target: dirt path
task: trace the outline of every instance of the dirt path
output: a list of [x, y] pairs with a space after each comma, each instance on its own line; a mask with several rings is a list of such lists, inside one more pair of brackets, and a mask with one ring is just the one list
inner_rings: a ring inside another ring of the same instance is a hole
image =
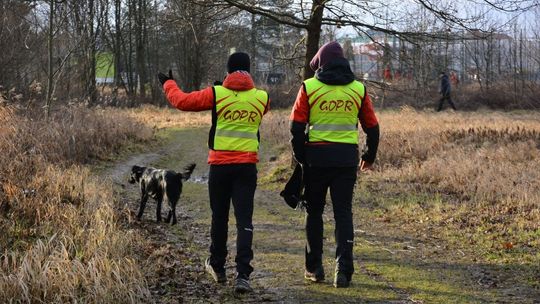
[[[501, 299], [501, 291], [496, 289], [501, 280], [500, 272], [475, 263], [463, 252], [444, 247], [444, 243], [429, 235], [413, 235], [401, 230], [399, 226], [381, 219], [369, 198], [363, 196], [364, 186], [357, 189], [354, 214], [356, 239], [355, 243], [356, 269], [351, 288], [345, 289], [332, 288], [334, 245], [332, 211], [329, 206], [325, 214], [325, 257], [324, 264], [327, 275], [326, 282], [321, 284], [307, 284], [303, 278], [304, 233], [303, 226], [304, 216], [302, 212], [290, 210], [282, 201], [275, 190], [263, 185], [257, 190], [255, 202], [254, 227], [254, 254], [252, 281], [255, 293], [240, 297], [232, 293], [232, 280], [234, 275], [235, 231], [234, 216], [230, 216], [227, 270], [229, 281], [227, 286], [216, 286], [204, 272], [203, 262], [207, 255], [210, 215], [206, 182], [207, 171], [205, 142], [206, 130], [194, 129], [190, 130], [168, 130], [169, 142], [155, 151], [136, 155], [115, 164], [103, 173], [117, 185], [119, 201], [129, 210], [136, 211], [138, 195], [136, 186], [125, 183], [130, 167], [136, 164], [177, 169], [192, 161], [198, 164], [191, 181], [186, 182], [179, 206], [179, 224], [175, 227], [154, 223], [155, 204], [150, 203], [141, 222], [132, 221], [129, 225], [150, 241], [151, 245], [141, 254], [148, 259], [147, 276], [155, 302], [162, 303], [216, 303], [237, 302], [258, 303], [262, 302], [291, 303], [466, 303], [513, 302], [534, 303], [534, 297], [518, 297], [520, 293], [510, 288]], [[261, 163], [268, 162], [272, 155], [264, 152]], [[360, 184], [369, 184], [369, 179]]]
[[[148, 302], [163, 303], [196, 302], [200, 299], [204, 299], [209, 294], [218, 290], [202, 278], [202, 269], [193, 246], [194, 242], [191, 232], [192, 228], [185, 223], [189, 221], [189, 217], [179, 212], [178, 216], [181, 228], [174, 227], [153, 221], [155, 202], [149, 202], [143, 220], [139, 222], [133, 219], [138, 206], [139, 193], [138, 186], [127, 183], [131, 167], [135, 165], [154, 166], [165, 157], [180, 150], [182, 146], [180, 142], [173, 140], [153, 151], [132, 155], [125, 159], [114, 163], [100, 174], [106, 178], [110, 179], [115, 187], [116, 195], [119, 202], [119, 207], [126, 211], [127, 216], [126, 225], [135, 230], [146, 240], [147, 246], [141, 254], [141, 259], [147, 260], [145, 272], [153, 298]], [[190, 231], [190, 234], [179, 233], [179, 231]]]
[[[156, 150], [130, 156], [126, 159], [116, 162], [102, 172], [102, 176], [111, 180], [115, 187], [120, 204], [127, 212], [129, 219], [127, 225], [136, 230], [148, 240], [150, 245], [142, 255], [148, 259], [148, 266], [147, 277], [153, 297], [152, 301], [158, 303], [176, 303], [180, 302], [197, 303], [250, 302], [254, 303], [267, 302], [284, 302], [275, 292], [258, 287], [253, 294], [242, 296], [237, 295], [232, 292], [233, 269], [232, 262], [228, 261], [229, 283], [227, 287], [217, 286], [208, 277], [204, 271], [203, 262], [207, 255], [207, 245], [209, 241], [209, 229], [207, 223], [208, 218], [195, 220], [193, 216], [201, 216], [187, 209], [186, 203], [191, 204], [207, 203], [206, 190], [206, 184], [208, 167], [206, 163], [206, 151], [185, 143], [183, 136], [172, 136], [169, 142]], [[155, 223], [154, 218], [155, 202], [149, 202], [142, 221], [134, 221], [133, 217], [138, 206], [138, 186], [127, 183], [130, 170], [133, 165], [175, 168], [183, 167], [186, 163], [178, 164], [177, 156], [182, 159], [188, 154], [191, 162], [197, 162], [197, 168], [191, 179], [185, 183], [178, 213], [179, 222], [177, 226], [173, 227], [163, 223]], [[235, 251], [234, 243], [229, 243], [231, 253]], [[202, 131], [198, 130], [191, 134], [198, 137]], [[231, 235], [231, 240], [235, 239], [235, 235]], [[199, 194], [204, 197], [198, 199]]]

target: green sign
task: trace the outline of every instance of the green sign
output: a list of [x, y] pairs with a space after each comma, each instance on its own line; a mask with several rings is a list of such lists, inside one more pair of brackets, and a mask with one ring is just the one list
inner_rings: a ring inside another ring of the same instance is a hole
[[105, 52], [101, 52], [96, 55], [96, 78], [107, 79], [109, 78], [114, 79], [115, 72], [114, 67], [114, 57], [112, 53]]

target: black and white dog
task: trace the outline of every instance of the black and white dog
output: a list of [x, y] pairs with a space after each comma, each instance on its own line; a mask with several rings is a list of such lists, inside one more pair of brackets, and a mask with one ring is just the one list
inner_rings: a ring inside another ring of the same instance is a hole
[[169, 212], [166, 219], [167, 224], [169, 221], [173, 225], [177, 223], [175, 208], [182, 191], [182, 181], [189, 179], [196, 165], [194, 163], [185, 167], [181, 173], [177, 173], [173, 170], [157, 169], [150, 167], [133, 166], [131, 172], [129, 183], [139, 183], [141, 192], [141, 198], [139, 210], [137, 217], [140, 220], [143, 214], [148, 198], [151, 197], [157, 201], [156, 219], [159, 223], [161, 220], [161, 209], [163, 200], [166, 199], [169, 205]]

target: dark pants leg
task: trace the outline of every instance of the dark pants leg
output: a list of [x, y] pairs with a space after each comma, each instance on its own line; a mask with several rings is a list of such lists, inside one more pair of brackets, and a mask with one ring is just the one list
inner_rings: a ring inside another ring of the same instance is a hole
[[227, 245], [228, 223], [230, 202], [232, 193], [232, 181], [226, 166], [222, 166], [210, 165], [209, 180], [208, 184], [210, 204], [212, 212], [211, 230], [210, 261], [211, 266], [218, 272], [223, 272], [227, 254]]
[[450, 94], [448, 97], [448, 101], [453, 110], [457, 110], [453, 101], [452, 100]]
[[357, 167], [345, 167], [343, 168], [336, 168], [335, 175], [330, 184], [330, 193], [333, 205], [333, 209], [335, 222], [335, 238], [337, 246], [336, 251], [336, 267], [337, 271], [345, 274], [349, 281], [354, 271], [353, 254], [354, 236], [352, 212], [352, 206], [353, 192], [356, 181], [356, 177]]
[[439, 100], [437, 109], [436, 111], [438, 112], [442, 110], [444, 101], [445, 100], [445, 96], [442, 96]]
[[451, 98], [450, 94], [445, 94], [447, 95], [444, 95], [440, 98], [437, 110], [437, 112], [442, 110], [443, 106], [445, 100], [447, 100], [450, 105], [452, 108], [452, 109], [456, 110], [455, 104], [453, 102]]
[[314, 272], [318, 267], [322, 266], [323, 240], [323, 221], [322, 216], [324, 208], [327, 190], [330, 184], [330, 176], [328, 170], [323, 170], [327, 168], [305, 167], [305, 196], [307, 204], [306, 209], [306, 230], [307, 244], [305, 248], [305, 267], [307, 271]]
[[253, 258], [252, 244], [253, 234], [253, 227], [252, 222], [254, 199], [254, 194], [256, 189], [257, 179], [257, 172], [255, 164], [244, 164], [239, 166], [237, 173], [234, 179], [232, 191], [232, 201], [234, 208], [234, 212], [236, 220], [237, 236], [236, 245], [237, 243], [237, 254], [235, 259], [237, 272], [242, 275], [249, 277], [253, 269], [250, 263]]
[[236, 260], [238, 273], [249, 276], [253, 269], [250, 264], [253, 257], [252, 247], [253, 231], [252, 221], [254, 193], [256, 188], [257, 178], [256, 164], [232, 164], [230, 165], [211, 165], [209, 176], [209, 192], [212, 215], [210, 257], [210, 263], [215, 270], [219, 272], [224, 271], [224, 267], [227, 254], [228, 223], [230, 203], [232, 198], [237, 226], [237, 253]]

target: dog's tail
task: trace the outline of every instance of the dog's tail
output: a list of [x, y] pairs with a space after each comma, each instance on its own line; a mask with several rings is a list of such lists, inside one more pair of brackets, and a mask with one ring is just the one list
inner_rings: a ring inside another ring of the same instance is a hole
[[190, 177], [196, 166], [195, 162], [184, 167], [183, 171], [180, 173], [179, 174], [183, 180], [188, 180]]

